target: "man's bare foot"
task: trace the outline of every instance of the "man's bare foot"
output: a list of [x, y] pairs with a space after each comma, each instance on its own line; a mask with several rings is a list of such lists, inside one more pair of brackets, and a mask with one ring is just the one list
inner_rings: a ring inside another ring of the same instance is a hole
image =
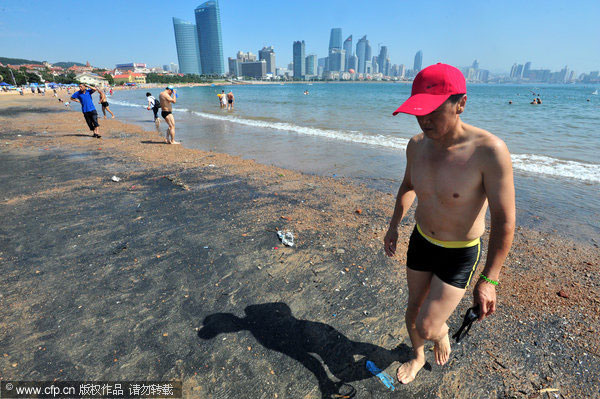
[[413, 359], [403, 364], [398, 368], [397, 373], [397, 378], [399, 382], [403, 384], [407, 384], [414, 380], [418, 372], [425, 364], [425, 360]]
[[449, 359], [450, 353], [451, 353], [451, 349], [448, 334], [445, 335], [445, 336], [434, 344], [434, 352], [437, 365], [442, 365], [446, 364]]
[[181, 144], [181, 142], [173, 141], [168, 144]]
[[114, 114], [111, 119], [115, 119], [115, 118]]

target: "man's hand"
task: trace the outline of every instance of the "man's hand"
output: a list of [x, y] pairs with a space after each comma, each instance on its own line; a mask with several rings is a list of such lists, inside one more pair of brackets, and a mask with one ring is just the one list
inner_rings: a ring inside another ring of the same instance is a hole
[[474, 303], [479, 305], [479, 319], [480, 321], [494, 313], [496, 309], [496, 287], [493, 285], [481, 279], [477, 284], [474, 290]]
[[398, 238], [398, 232], [397, 228], [390, 227], [387, 232], [384, 239], [384, 248], [387, 255], [391, 257], [395, 255]]

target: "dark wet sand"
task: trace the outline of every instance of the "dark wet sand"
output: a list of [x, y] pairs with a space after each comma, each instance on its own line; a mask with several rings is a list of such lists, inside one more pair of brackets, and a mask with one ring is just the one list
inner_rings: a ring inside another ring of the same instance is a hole
[[[519, 228], [503, 273], [497, 314], [474, 327], [465, 342], [454, 346], [449, 363], [444, 368], [434, 364], [432, 351], [428, 353], [430, 365], [410, 384], [391, 392], [364, 368], [369, 359], [395, 377], [395, 370], [411, 353], [402, 315], [407, 298], [403, 247], [397, 259], [385, 258], [381, 244], [393, 205], [393, 196], [335, 179], [310, 176], [225, 155], [160, 144], [159, 135], [115, 120], [101, 121], [103, 140], [91, 139], [80, 112], [68, 112], [51, 98], [31, 97], [0, 98], [0, 374], [3, 380], [182, 380], [186, 397], [211, 398], [329, 398], [341, 381], [356, 389], [356, 398], [491, 398], [600, 397], [599, 249], [596, 242], [579, 243], [545, 233]], [[284, 248], [275, 235], [278, 228], [293, 229], [298, 247]], [[470, 289], [449, 323], [454, 332], [471, 301]], [[400, 243], [406, 244], [413, 224], [409, 220], [402, 225]], [[539, 393], [546, 388], [557, 388], [557, 392]], [[113, 174], [123, 179], [112, 183]], [[569, 298], [556, 295], [561, 289]]]

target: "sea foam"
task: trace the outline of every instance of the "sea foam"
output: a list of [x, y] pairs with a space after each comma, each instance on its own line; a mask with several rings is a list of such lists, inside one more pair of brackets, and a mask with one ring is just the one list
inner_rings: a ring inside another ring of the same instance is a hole
[[[320, 137], [348, 142], [404, 150], [409, 139], [385, 135], [369, 135], [354, 131], [349, 131], [326, 129], [296, 125], [291, 123], [283, 122], [271, 122], [231, 116], [217, 115], [205, 112], [191, 111], [185, 108], [176, 108], [173, 112], [187, 112], [202, 118], [217, 120], [248, 126], [287, 132], [292, 132], [303, 135]], [[524, 172], [580, 180], [595, 183], [600, 183], [600, 164], [587, 163], [570, 160], [563, 160], [537, 154], [512, 154], [513, 168]], [[111, 100], [112, 103], [124, 106], [146, 108], [146, 105], [133, 104], [125, 101]]]

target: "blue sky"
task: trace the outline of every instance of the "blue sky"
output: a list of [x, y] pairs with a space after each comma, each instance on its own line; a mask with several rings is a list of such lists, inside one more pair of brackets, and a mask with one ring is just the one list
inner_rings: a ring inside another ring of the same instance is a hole
[[[326, 56], [330, 29], [334, 27], [342, 27], [344, 38], [352, 33], [355, 41], [366, 33], [375, 53], [379, 44], [387, 45], [392, 62], [412, 67], [415, 51], [423, 50], [425, 64], [444, 62], [459, 66], [469, 65], [477, 58], [481, 67], [497, 72], [508, 71], [514, 62], [532, 61], [532, 68], [546, 68], [557, 70], [567, 65], [578, 72], [587, 72], [600, 69], [600, 0], [570, 1], [540, 0], [516, 1], [429, 1], [381, 0], [374, 2], [348, 0], [306, 1], [220, 0], [224, 57], [234, 56], [238, 50], [257, 52], [263, 46], [274, 45], [278, 66], [286, 66], [292, 59], [292, 41], [305, 39], [307, 54], [314, 53], [321, 57]], [[93, 65], [111, 67], [116, 63], [135, 61], [155, 66], [177, 61], [171, 17], [175, 16], [190, 21], [194, 20], [194, 8], [204, 1], [109, 0], [90, 2], [78, 0], [34, 1], [0, 0], [0, 56], [51, 61], [90, 61]]]

